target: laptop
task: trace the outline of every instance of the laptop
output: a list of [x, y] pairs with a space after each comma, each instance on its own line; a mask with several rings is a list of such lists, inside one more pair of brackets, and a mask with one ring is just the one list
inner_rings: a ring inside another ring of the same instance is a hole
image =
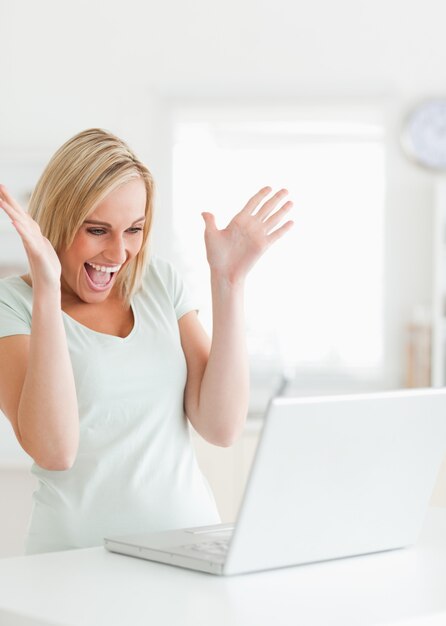
[[417, 541], [441, 464], [446, 454], [446, 390], [428, 388], [325, 397], [275, 397], [267, 409], [259, 442], [235, 524], [224, 524], [126, 536], [104, 538], [105, 548], [109, 551], [219, 575], [232, 575], [386, 551], [411, 545]]

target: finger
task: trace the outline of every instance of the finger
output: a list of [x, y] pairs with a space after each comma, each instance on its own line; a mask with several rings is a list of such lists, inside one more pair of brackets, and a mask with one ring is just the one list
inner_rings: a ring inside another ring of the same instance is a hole
[[24, 242], [27, 239], [27, 235], [26, 228], [23, 223], [21, 223], [17, 220], [12, 220], [12, 224]]
[[12, 224], [19, 234], [24, 242], [30, 242], [34, 235], [33, 229], [38, 228], [37, 224], [30, 218], [28, 214], [20, 210], [20, 211], [10, 205], [3, 200], [0, 200], [0, 208], [3, 209], [10, 219]]
[[253, 213], [261, 201], [273, 190], [268, 186], [261, 189], [250, 199], [240, 213], [249, 213], [249, 214]]
[[264, 222], [264, 224], [268, 232], [272, 231], [274, 227], [278, 225], [284, 217], [291, 209], [293, 206], [293, 201], [287, 201], [282, 207], [268, 217]]
[[294, 223], [291, 219], [283, 225], [269, 234], [267, 237], [268, 243], [270, 244], [280, 238], [293, 227]]
[[216, 228], [215, 217], [212, 213], [206, 212], [201, 213], [201, 214], [205, 222], [206, 229], [207, 228], [211, 228], [209, 229], [215, 230]]
[[288, 189], [281, 189], [270, 198], [265, 204], [261, 206], [259, 210], [257, 211], [256, 216], [262, 219], [266, 219], [268, 215], [272, 212], [277, 205], [288, 193]]
[[0, 198], [0, 208], [2, 208], [8, 216], [12, 219], [16, 218], [20, 216], [20, 212], [18, 210], [3, 199]]
[[27, 224], [22, 221], [18, 220], [13, 220], [12, 223], [17, 232], [21, 239], [27, 254], [30, 259], [33, 254], [38, 252], [40, 248], [39, 242], [33, 235], [30, 231]]
[[26, 226], [18, 220], [10, 220], [13, 226], [17, 232], [22, 241], [24, 247], [28, 256], [32, 248], [32, 243], [29, 239], [29, 234], [26, 229]]
[[23, 210], [21, 206], [16, 202], [6, 189], [4, 185], [0, 185], [0, 204], [8, 213], [12, 211], [16, 215], [20, 215], [22, 216], [27, 215], [27, 212]]
[[18, 202], [13, 198], [4, 185], [0, 185], [0, 198], [4, 198], [11, 206], [21, 211], [23, 211]]

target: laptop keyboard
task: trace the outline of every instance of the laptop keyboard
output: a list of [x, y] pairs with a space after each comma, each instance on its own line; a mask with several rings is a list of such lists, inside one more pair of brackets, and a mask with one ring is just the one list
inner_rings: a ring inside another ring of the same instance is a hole
[[187, 544], [180, 547], [183, 549], [189, 551], [194, 554], [199, 554], [204, 555], [208, 554], [214, 556], [226, 556], [229, 547], [230, 539], [229, 537], [227, 538], [222, 538], [217, 540], [205, 541], [199, 543], [191, 544]]

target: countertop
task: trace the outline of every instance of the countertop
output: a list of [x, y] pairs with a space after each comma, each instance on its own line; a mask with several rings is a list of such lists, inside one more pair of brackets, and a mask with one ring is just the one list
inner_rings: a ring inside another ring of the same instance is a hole
[[152, 624], [159, 626], [250, 626], [329, 625], [350, 626], [388, 625], [409, 626], [436, 626], [446, 623], [446, 508], [430, 508], [427, 514], [422, 533], [416, 546], [395, 551], [225, 578], [110, 553], [101, 547], [11, 558], [0, 560], [0, 626], [56, 625], [77, 626], [136, 626]]

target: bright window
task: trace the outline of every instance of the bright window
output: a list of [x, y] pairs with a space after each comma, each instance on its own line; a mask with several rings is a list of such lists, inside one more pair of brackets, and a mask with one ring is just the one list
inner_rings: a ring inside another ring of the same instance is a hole
[[268, 115], [266, 119], [220, 118], [202, 111], [191, 116], [178, 114], [174, 123], [173, 196], [174, 224], [190, 281], [198, 291], [202, 305], [201, 320], [211, 330], [209, 279], [204, 252], [202, 210], [215, 213], [218, 227], [222, 228], [256, 191], [265, 185], [287, 188], [295, 206], [293, 210], [294, 229], [271, 247], [250, 274], [247, 285], [246, 310], [248, 343], [253, 363], [342, 372], [360, 371], [376, 376], [383, 367], [383, 275], [385, 164], [384, 128], [376, 120], [352, 116], [306, 115], [285, 120]]

